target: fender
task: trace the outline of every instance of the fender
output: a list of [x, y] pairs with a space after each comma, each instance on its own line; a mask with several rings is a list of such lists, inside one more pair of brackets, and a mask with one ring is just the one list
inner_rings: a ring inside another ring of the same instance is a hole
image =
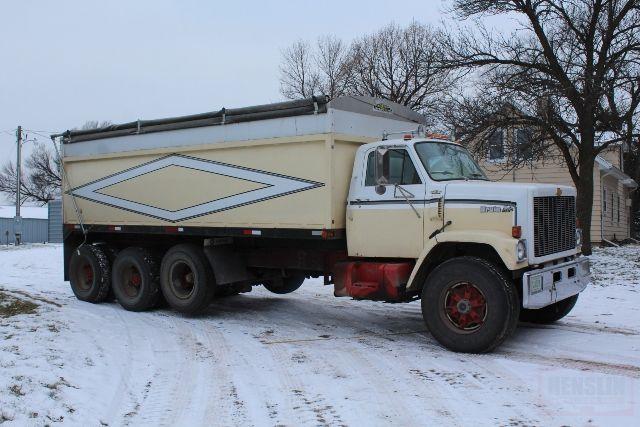
[[417, 288], [419, 284], [413, 282], [416, 276], [423, 263], [430, 255], [433, 249], [440, 243], [448, 242], [465, 243], [473, 243], [486, 244], [492, 247], [500, 257], [505, 265], [510, 270], [516, 270], [527, 266], [528, 265], [526, 260], [520, 263], [516, 263], [516, 255], [515, 251], [518, 240], [509, 235], [489, 230], [464, 230], [459, 231], [444, 231], [428, 241], [417, 260], [408, 282], [407, 290], [413, 290]]

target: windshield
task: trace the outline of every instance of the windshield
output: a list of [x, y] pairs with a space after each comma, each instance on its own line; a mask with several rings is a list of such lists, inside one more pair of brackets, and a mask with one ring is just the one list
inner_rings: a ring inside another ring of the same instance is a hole
[[420, 142], [415, 144], [416, 151], [420, 159], [431, 178], [438, 181], [449, 180], [489, 180], [465, 148], [459, 146], [454, 144], [442, 142]]

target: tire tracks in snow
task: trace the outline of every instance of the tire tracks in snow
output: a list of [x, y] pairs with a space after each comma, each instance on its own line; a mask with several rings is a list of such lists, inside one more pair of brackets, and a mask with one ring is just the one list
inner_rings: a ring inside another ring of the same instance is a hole
[[512, 350], [502, 350], [491, 355], [501, 357], [515, 361], [577, 370], [584, 371], [591, 371], [596, 373], [611, 374], [633, 378], [640, 378], [640, 366], [614, 363], [609, 362], [585, 359], [581, 359], [565, 356], [547, 356], [539, 354]]
[[[348, 405], [352, 406], [355, 400], [359, 406], [366, 405], [379, 414], [380, 419], [387, 419], [401, 425], [411, 425], [424, 414], [415, 412], [415, 406], [408, 403], [401, 394], [407, 380], [415, 380], [406, 375], [402, 375], [403, 367], [396, 364], [389, 357], [395, 355], [385, 346], [388, 341], [381, 341], [383, 346], [372, 345], [366, 340], [391, 335], [408, 334], [406, 333], [390, 333], [374, 332], [370, 330], [372, 324], [367, 313], [355, 316], [351, 313], [345, 314], [342, 309], [336, 312], [322, 304], [309, 305], [309, 315], [316, 321], [328, 324], [322, 326], [330, 328], [337, 325], [342, 329], [358, 330], [358, 334], [345, 337], [295, 340], [284, 340], [265, 342], [271, 349], [287, 348], [302, 349], [310, 347], [320, 351], [312, 351], [313, 366], [322, 366], [334, 372], [345, 372], [349, 379], [345, 380], [346, 386], [354, 388], [359, 380], [368, 383], [370, 392], [363, 396], [358, 389], [345, 398], [349, 397]], [[339, 342], [340, 352], [330, 352], [325, 341]], [[434, 413], [440, 410], [442, 405], [433, 406]], [[421, 403], [427, 406], [432, 405], [432, 400]], [[347, 406], [345, 413], [353, 412], [351, 408]], [[318, 329], [318, 333], [327, 332]]]
[[[632, 377], [633, 378], [640, 378], [640, 366], [612, 363], [611, 362], [556, 356], [546, 356], [534, 353], [528, 353], [520, 351], [499, 350], [490, 354], [491, 356], [537, 364], [559, 366], [579, 370], [588, 370], [608, 374], [614, 374]], [[363, 334], [345, 337], [311, 338], [304, 338], [264, 342], [268, 345], [297, 344], [308, 342], [347, 340], [355, 340], [371, 338], [381, 338], [402, 335], [414, 335], [428, 332], [426, 331], [414, 331], [394, 333], [377, 333]], [[446, 349], [441, 349], [442, 352], [446, 352]]]
[[631, 336], [635, 336], [640, 335], [640, 331], [628, 328], [618, 327], [614, 327], [603, 325], [602, 326], [576, 322], [559, 322], [559, 323], [544, 325], [545, 324], [525, 323], [520, 323], [518, 328], [539, 329], [558, 330], [582, 333], [597, 334], [615, 334]]

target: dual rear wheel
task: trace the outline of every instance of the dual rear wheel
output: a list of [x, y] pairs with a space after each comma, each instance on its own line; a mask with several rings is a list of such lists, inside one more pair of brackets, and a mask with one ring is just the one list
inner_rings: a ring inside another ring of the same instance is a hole
[[78, 299], [94, 303], [106, 301], [111, 291], [123, 308], [132, 311], [144, 311], [155, 307], [164, 299], [173, 309], [186, 314], [194, 314], [204, 309], [210, 302], [214, 294], [215, 285], [211, 269], [202, 249], [192, 244], [180, 244], [173, 247], [167, 252], [160, 263], [157, 256], [146, 248], [129, 247], [113, 255], [106, 246], [86, 244], [75, 250], [70, 260], [69, 273], [72, 290]]
[[160, 272], [162, 292], [168, 304], [177, 311], [187, 314], [193, 314], [201, 311], [209, 305], [215, 293], [215, 287], [214, 276], [208, 261], [202, 249], [195, 245], [189, 244], [180, 244], [171, 248], [164, 256]]
[[72, 254], [69, 264], [69, 275], [72, 291], [79, 300], [94, 303], [98, 303], [106, 300], [109, 296], [111, 280], [111, 273], [110, 262], [107, 254], [101, 246], [95, 245], [80, 245]]
[[116, 298], [122, 307], [130, 311], [144, 311], [155, 307], [160, 300], [159, 277], [159, 266], [155, 256], [148, 249], [137, 247], [129, 247], [119, 252], [113, 265], [112, 272], [112, 287]]

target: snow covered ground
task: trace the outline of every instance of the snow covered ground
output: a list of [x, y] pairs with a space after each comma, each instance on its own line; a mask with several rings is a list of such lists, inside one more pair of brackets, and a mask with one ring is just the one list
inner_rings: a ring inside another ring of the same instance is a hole
[[0, 424], [15, 425], [383, 425], [469, 425], [637, 425], [640, 414], [640, 246], [598, 250], [593, 258], [595, 283], [584, 292], [572, 314], [554, 326], [521, 325], [512, 338], [495, 353], [486, 355], [460, 355], [443, 350], [424, 329], [419, 303], [393, 305], [333, 298], [331, 287], [323, 287], [319, 280], [310, 280], [294, 294], [278, 296], [258, 287], [251, 293], [217, 300], [201, 318], [188, 318], [167, 310], [131, 314], [114, 303], [94, 305], [77, 301], [62, 278], [62, 249], [54, 244], [0, 249]]

